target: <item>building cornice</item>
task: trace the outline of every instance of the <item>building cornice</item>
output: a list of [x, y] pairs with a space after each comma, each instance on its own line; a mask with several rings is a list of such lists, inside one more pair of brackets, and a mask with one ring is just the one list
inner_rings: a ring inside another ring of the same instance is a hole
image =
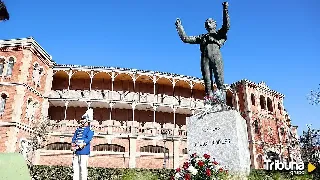
[[18, 83], [4, 82], [0, 82], [0, 86], [22, 86], [26, 87], [29, 91], [42, 98], [46, 98], [48, 97], [44, 97], [40, 92], [35, 89], [24, 83]]
[[14, 39], [0, 40], [0, 49], [17, 48], [28, 49], [32, 49], [36, 55], [42, 57], [42, 61], [47, 65], [50, 67], [56, 63], [52, 60], [52, 56], [47, 53], [36, 41], [33, 37], [28, 37], [26, 38], [20, 38]]
[[265, 82], [256, 83], [246, 79], [241, 79], [243, 80], [240, 80], [231, 84], [231, 87], [234, 87], [240, 84], [248, 85], [253, 87], [256, 88], [261, 91], [266, 92], [279, 97], [283, 99], [284, 97], [285, 99], [285, 95], [281, 93], [271, 89], [265, 84]]
[[103, 66], [90, 66], [80, 65], [60, 64], [55, 64], [53, 68], [55, 70], [88, 70], [101, 71], [120, 72], [132, 73], [132, 74], [136, 73], [141, 74], [145, 74], [162, 76], [166, 76], [176, 78], [187, 79], [189, 80], [203, 82], [203, 81], [201, 78], [183, 75], [173, 73], [156, 71], [146, 70], [141, 70], [130, 68], [113, 67]]

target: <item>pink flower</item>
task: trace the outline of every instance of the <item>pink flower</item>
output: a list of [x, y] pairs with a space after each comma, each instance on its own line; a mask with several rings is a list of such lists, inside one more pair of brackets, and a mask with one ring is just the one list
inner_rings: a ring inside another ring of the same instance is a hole
[[203, 157], [206, 159], [210, 159], [210, 155], [206, 154], [205, 153]]
[[203, 161], [199, 161], [197, 164], [199, 165], [197, 166], [203, 167], [204, 166], [204, 162]]
[[187, 175], [186, 173], [184, 177], [185, 179], [186, 180], [191, 180], [191, 175], [187, 173]]
[[206, 174], [207, 176], [211, 176], [211, 170], [207, 168], [206, 170]]
[[183, 165], [183, 168], [186, 169], [189, 167], [189, 163], [187, 162], [186, 161]]

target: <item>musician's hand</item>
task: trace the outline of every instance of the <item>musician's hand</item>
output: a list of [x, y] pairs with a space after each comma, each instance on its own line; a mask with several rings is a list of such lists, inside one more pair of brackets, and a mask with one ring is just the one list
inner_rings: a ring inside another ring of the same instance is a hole
[[80, 149], [83, 149], [84, 148], [86, 144], [84, 143], [82, 143], [79, 145]]
[[71, 149], [73, 151], [75, 151], [79, 148], [76, 146], [72, 146]]
[[178, 18], [177, 17], [175, 24], [177, 26], [181, 26], [181, 20]]
[[228, 8], [229, 4], [228, 2], [223, 2], [222, 4], [224, 8]]

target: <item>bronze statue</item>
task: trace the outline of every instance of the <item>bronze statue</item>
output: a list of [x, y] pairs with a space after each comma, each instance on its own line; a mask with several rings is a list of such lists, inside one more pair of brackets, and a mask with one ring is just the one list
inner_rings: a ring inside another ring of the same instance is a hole
[[176, 28], [181, 39], [184, 43], [195, 44], [200, 44], [201, 58], [201, 69], [203, 78], [205, 85], [205, 89], [207, 97], [213, 97], [213, 74], [214, 76], [216, 85], [219, 90], [225, 90], [224, 83], [223, 66], [223, 62], [221, 54], [220, 49], [227, 40], [227, 33], [230, 27], [230, 21], [228, 11], [228, 2], [223, 2], [223, 23], [222, 28], [216, 31], [216, 21], [211, 18], [207, 19], [205, 23], [205, 27], [208, 33], [197, 36], [187, 36], [179, 18], [175, 21]]

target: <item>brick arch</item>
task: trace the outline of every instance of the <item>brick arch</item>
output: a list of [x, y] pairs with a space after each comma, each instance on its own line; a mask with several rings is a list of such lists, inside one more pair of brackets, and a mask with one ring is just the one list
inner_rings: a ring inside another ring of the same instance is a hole
[[165, 149], [163, 146], [161, 146], [155, 145], [157, 146], [151, 145], [148, 145], [140, 147], [140, 152], [149, 153], [164, 153], [164, 148], [165, 150], [165, 152], [168, 153], [169, 151], [170, 150], [166, 147]]
[[53, 77], [55, 74], [59, 74], [63, 75], [64, 74], [68, 77], [69, 77], [69, 73], [65, 70], [58, 70], [53, 72]]
[[71, 150], [71, 144], [68, 142], [55, 142], [53, 143], [47, 144], [45, 147], [46, 150]]
[[104, 151], [119, 152], [125, 152], [125, 147], [117, 144], [100, 144], [93, 146], [93, 151]]
[[161, 77], [157, 77], [155, 88], [155, 92], [157, 95], [164, 96], [173, 96], [173, 87], [172, 80], [170, 80], [170, 78], [163, 76], [159, 76]]
[[114, 90], [117, 91], [134, 91], [134, 84], [133, 77], [128, 73], [119, 73], [115, 76], [114, 80], [113, 85]]
[[94, 90], [111, 90], [112, 88], [112, 79], [110, 74], [106, 72], [102, 71], [101, 71], [93, 74], [91, 87], [93, 91]]
[[194, 83], [194, 84], [192, 88], [192, 97], [196, 99], [200, 99], [202, 100], [205, 96], [206, 95], [205, 92], [205, 87], [203, 83], [201, 82], [198, 82]]
[[69, 75], [66, 71], [62, 70], [58, 70], [60, 71], [55, 71], [53, 74], [52, 86], [52, 90], [59, 90], [68, 89], [69, 83]]
[[141, 79], [142, 78], [149, 80], [150, 79], [153, 83], [153, 77], [150, 75], [142, 74], [138, 74], [140, 75], [136, 76], [136, 81]]
[[191, 89], [192, 89], [190, 84], [191, 83], [186, 80], [182, 79], [178, 79], [175, 83], [174, 90], [174, 94], [175, 96], [179, 96], [186, 97], [186, 98], [191, 97], [191, 92], [192, 94]]
[[154, 92], [154, 87], [155, 89], [154, 84], [153, 77], [149, 75], [141, 74], [136, 77], [135, 86], [135, 91], [137, 92], [153, 94]]
[[86, 71], [75, 71], [77, 72], [73, 72], [70, 78], [70, 84], [69, 86], [70, 90], [88, 90], [90, 89], [90, 85], [91, 79], [90, 74]]

